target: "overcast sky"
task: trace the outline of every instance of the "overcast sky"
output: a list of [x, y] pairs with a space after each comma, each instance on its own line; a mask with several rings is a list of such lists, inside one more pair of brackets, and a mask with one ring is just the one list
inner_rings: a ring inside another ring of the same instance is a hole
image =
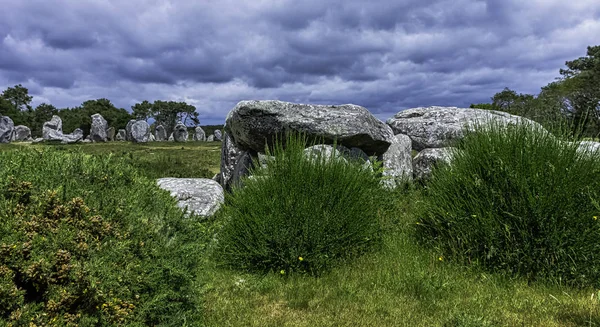
[[600, 3], [596, 0], [338, 0], [251, 0], [0, 0], [0, 89], [22, 83], [29, 90], [35, 105], [44, 102], [60, 107], [74, 107], [89, 99], [108, 98], [117, 106], [129, 109], [135, 102], [161, 100], [185, 101], [196, 106], [203, 124], [223, 123], [227, 112], [241, 99], [278, 99], [291, 102], [333, 104], [353, 103], [364, 106], [382, 120], [403, 109], [419, 106], [466, 106], [474, 102], [488, 102], [492, 95], [506, 87], [525, 93], [538, 93], [540, 88], [553, 80], [566, 61], [585, 55], [587, 46], [600, 44]]

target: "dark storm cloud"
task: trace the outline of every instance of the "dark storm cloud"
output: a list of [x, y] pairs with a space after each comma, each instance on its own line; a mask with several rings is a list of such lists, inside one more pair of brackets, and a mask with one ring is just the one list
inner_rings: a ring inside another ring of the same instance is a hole
[[75, 106], [88, 99], [104, 97], [125, 108], [145, 99], [186, 101], [195, 105], [206, 123], [222, 121], [230, 108], [241, 99], [278, 99], [297, 102], [332, 103], [355, 103], [366, 107], [379, 116], [413, 106], [440, 105], [467, 106], [471, 103], [484, 101], [507, 86], [520, 92], [535, 93], [557, 75], [564, 62], [584, 55], [586, 46], [593, 45], [600, 31], [600, 7], [592, 0], [572, 2], [553, 0], [409, 0], [405, 1], [379, 0], [367, 2], [362, 0], [248, 1], [224, 0], [220, 1], [112, 0], [68, 1], [23, 0], [7, 2], [0, 13], [0, 83], [3, 88], [21, 83], [30, 89], [36, 102], [51, 102], [60, 107]]

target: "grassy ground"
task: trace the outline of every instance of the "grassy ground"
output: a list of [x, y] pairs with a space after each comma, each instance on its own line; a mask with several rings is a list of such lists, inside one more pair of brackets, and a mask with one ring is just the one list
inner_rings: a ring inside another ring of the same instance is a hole
[[[558, 285], [530, 284], [522, 280], [483, 272], [474, 267], [464, 267], [447, 261], [434, 251], [416, 245], [412, 232], [423, 197], [418, 189], [388, 195], [393, 199], [380, 213], [387, 230], [383, 248], [374, 253], [356, 258], [318, 278], [275, 274], [260, 275], [222, 269], [216, 266], [208, 254], [201, 258], [204, 268], [197, 284], [202, 291], [205, 320], [201, 325], [212, 326], [600, 326], [600, 303], [597, 289], [574, 289]], [[116, 156], [124, 156], [151, 177], [209, 177], [218, 171], [220, 143], [190, 143], [185, 144], [155, 143], [140, 145], [125, 143], [91, 144], [56, 146], [66, 151], [80, 150], [93, 155], [112, 153]], [[43, 147], [47, 145], [13, 145], [0, 145], [0, 151], [17, 150], [23, 146]], [[209, 221], [204, 223], [207, 231], [215, 230], [219, 222]], [[193, 327], [201, 323], [189, 322]]]

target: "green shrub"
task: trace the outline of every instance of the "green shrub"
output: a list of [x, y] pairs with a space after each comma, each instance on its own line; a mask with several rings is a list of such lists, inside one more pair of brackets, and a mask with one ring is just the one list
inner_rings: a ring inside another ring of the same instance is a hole
[[220, 215], [224, 220], [223, 227], [217, 235], [218, 243], [217, 253], [220, 263], [244, 270], [264, 272], [273, 271], [283, 274], [298, 272], [316, 275], [340, 260], [358, 255], [377, 243], [380, 237], [379, 233], [378, 210], [381, 199], [379, 180], [375, 173], [363, 167], [360, 162], [337, 160], [336, 155], [328, 156], [314, 155], [306, 156], [303, 151], [307, 144], [307, 136], [290, 134], [285, 139], [285, 147], [278, 141], [272, 150], [266, 150], [275, 157], [265, 167], [255, 164], [258, 168], [253, 171], [253, 176], [243, 181], [244, 187], [235, 187], [227, 198]]
[[468, 134], [459, 144], [451, 165], [435, 170], [427, 190], [427, 206], [417, 229], [420, 236], [438, 246], [445, 257], [466, 262], [478, 262], [488, 268], [534, 279], [547, 279], [557, 282], [581, 285], [600, 285], [600, 210], [597, 204], [600, 190], [600, 153], [582, 153], [577, 151], [578, 144], [563, 142], [546, 132], [524, 125], [511, 125], [507, 127], [491, 124]]
[[154, 180], [147, 179], [122, 160], [114, 160], [109, 156], [100, 157], [55, 151], [23, 150], [0, 153], [0, 325], [63, 326], [166, 325], [181, 326], [188, 322], [200, 319], [197, 309], [200, 304], [192, 282], [195, 278], [202, 234], [193, 220], [184, 219], [169, 194], [157, 188]]

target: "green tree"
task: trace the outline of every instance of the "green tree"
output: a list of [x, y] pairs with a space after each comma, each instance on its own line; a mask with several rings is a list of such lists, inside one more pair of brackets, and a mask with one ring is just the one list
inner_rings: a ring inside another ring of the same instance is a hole
[[20, 84], [13, 87], [9, 87], [5, 90], [4, 90], [0, 96], [4, 99], [9, 101], [16, 110], [27, 110], [31, 111], [33, 109], [30, 105], [32, 98], [28, 93], [28, 89], [24, 87]]
[[140, 103], [136, 103], [135, 105], [131, 107], [132, 111], [132, 115], [137, 119], [142, 120], [147, 120], [150, 116], [151, 118], [152, 114], [153, 104], [146, 100], [144, 100], [144, 101]]
[[138, 119], [144, 119], [153, 118], [157, 124], [161, 124], [166, 130], [169, 135], [172, 131], [176, 123], [180, 121], [187, 126], [196, 126], [200, 124], [198, 116], [195, 106], [190, 105], [185, 102], [167, 101], [157, 100], [152, 103], [145, 101], [138, 103], [131, 107], [134, 115]]

